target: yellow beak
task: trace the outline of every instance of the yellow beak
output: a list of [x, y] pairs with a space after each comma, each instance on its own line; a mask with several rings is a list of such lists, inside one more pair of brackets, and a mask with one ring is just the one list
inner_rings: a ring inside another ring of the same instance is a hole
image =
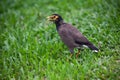
[[52, 16], [48, 16], [47, 19], [47, 20], [52, 21], [52, 19], [53, 21]]
[[49, 16], [48, 15], [47, 20], [52, 21], [56, 21], [58, 18], [58, 16]]

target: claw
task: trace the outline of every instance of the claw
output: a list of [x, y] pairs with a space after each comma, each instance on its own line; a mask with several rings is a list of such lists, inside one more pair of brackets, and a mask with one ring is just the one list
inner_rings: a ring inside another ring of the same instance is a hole
[[77, 59], [80, 53], [80, 51], [79, 49], [77, 55], [76, 53], [76, 57]]

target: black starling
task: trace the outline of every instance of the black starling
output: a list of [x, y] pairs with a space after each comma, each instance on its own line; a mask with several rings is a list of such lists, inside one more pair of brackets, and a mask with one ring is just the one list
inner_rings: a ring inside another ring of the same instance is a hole
[[94, 50], [94, 52], [98, 52], [98, 49], [85, 37], [74, 27], [70, 24], [64, 22], [62, 17], [60, 15], [56, 14], [52, 14], [51, 16], [47, 17], [49, 21], [51, 21], [55, 23], [56, 27], [57, 30], [62, 40], [67, 46], [69, 49], [71, 53], [71, 57], [72, 56], [74, 52], [74, 48], [78, 48], [78, 52], [76, 56], [77, 57], [78, 56], [80, 52], [80, 48], [84, 45], [85, 45], [91, 49], [92, 50]]

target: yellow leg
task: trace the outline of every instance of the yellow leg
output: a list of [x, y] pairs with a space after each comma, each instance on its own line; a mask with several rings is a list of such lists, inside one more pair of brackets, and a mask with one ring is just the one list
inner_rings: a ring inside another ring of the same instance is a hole
[[80, 49], [78, 49], [78, 54], [77, 52], [76, 57], [77, 59], [80, 53]]
[[73, 54], [72, 52], [70, 55], [70, 59], [73, 55]]
[[73, 53], [70, 53], [70, 58], [67, 59], [68, 63], [70, 59], [73, 55]]

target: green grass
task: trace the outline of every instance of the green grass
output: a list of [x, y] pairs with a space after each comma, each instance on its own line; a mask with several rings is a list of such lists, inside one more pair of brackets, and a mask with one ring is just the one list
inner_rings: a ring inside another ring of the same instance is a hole
[[[57, 0], [1, 0], [0, 3], [0, 80], [119, 80], [120, 78], [120, 4], [120, 0], [93, 0]], [[81, 51], [81, 55], [76, 60], [75, 55], [71, 58], [69, 57], [70, 55], [69, 51], [65, 45], [63, 44], [58, 35], [56, 30], [55, 25], [47, 21], [46, 22], [46, 17], [54, 13], [58, 13], [63, 17], [65, 21], [72, 24], [76, 27], [92, 42], [97, 46], [100, 46], [101, 51], [97, 54], [88, 49], [84, 49], [84, 51]], [[67, 62], [67, 58], [70, 58], [70, 62]]]

